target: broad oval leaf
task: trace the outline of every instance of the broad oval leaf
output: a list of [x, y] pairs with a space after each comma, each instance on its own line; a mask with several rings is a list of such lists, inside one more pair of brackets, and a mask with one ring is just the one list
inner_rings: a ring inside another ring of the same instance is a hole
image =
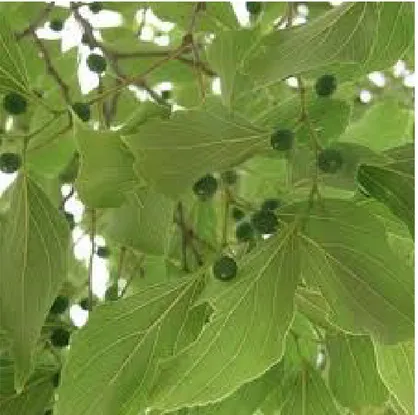
[[186, 406], [200, 406], [219, 401], [232, 393], [242, 385], [258, 377], [281, 359], [284, 351], [284, 341], [294, 313], [293, 300], [299, 277], [299, 251], [296, 240], [294, 225], [289, 225], [278, 235], [269, 239], [239, 264], [239, 272], [237, 278], [229, 283], [215, 281], [211, 291], [206, 296], [215, 312], [196, 341], [176, 356], [162, 363], [160, 372], [156, 379], [150, 398], [151, 407], [167, 411], [171, 411]]
[[13, 342], [12, 350], [15, 362], [15, 382], [17, 389], [21, 389], [32, 370], [32, 357], [46, 315], [60, 287], [66, 276], [69, 235], [68, 227], [64, 218], [51, 203], [43, 192], [33, 180], [22, 172], [14, 185], [10, 207], [6, 217], [6, 221], [2, 227], [3, 239], [0, 249], [0, 296], [1, 326], [9, 332]]

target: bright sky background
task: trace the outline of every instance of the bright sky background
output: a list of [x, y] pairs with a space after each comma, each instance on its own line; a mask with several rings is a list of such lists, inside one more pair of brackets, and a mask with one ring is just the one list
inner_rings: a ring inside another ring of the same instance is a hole
[[[77, 23], [72, 17], [66, 21], [62, 32], [58, 33], [51, 31], [47, 24], [37, 32], [40, 37], [50, 39], [61, 39], [63, 52], [74, 47], [78, 47], [81, 61], [78, 73], [82, 92], [87, 93], [98, 86], [98, 76], [88, 70], [85, 61], [90, 51], [89, 47], [81, 44], [82, 33]], [[167, 34], [174, 25], [160, 20], [148, 9], [146, 17], [147, 24], [143, 30], [141, 39], [145, 41], [152, 41], [161, 46], [166, 46], [170, 42]], [[94, 256], [93, 265], [93, 293], [103, 299], [109, 277], [107, 260]], [[95, 27], [102, 27], [115, 26], [122, 22], [120, 14], [109, 11], [102, 11], [95, 15], [86, 7], [82, 7], [82, 14], [90, 20]], [[76, 226], [72, 233], [74, 244], [74, 251], [76, 258], [87, 262], [90, 255], [90, 242], [88, 236], [84, 235], [80, 227]], [[415, 74], [408, 70], [403, 61], [399, 61], [393, 68], [394, 76], [403, 78], [403, 84], [412, 89], [415, 85]], [[74, 214], [76, 223], [80, 222], [84, 209], [83, 205], [77, 198], [76, 194], [66, 202], [65, 210]], [[243, 1], [231, 1], [240, 23], [245, 26], [249, 24], [249, 16]], [[88, 314], [77, 305], [73, 305], [70, 310], [71, 317], [77, 326], [81, 326], [85, 324]], [[16, 179], [16, 174], [4, 174], [0, 172], [0, 195]], [[297, 25], [305, 23], [309, 10], [305, 5], [299, 5], [298, 14], [293, 23]], [[373, 72], [367, 77], [378, 87], [385, 87], [385, 78], [382, 72]], [[368, 103], [374, 98], [369, 90], [362, 90], [359, 95], [362, 102]], [[157, 86], [156, 91], [170, 88], [170, 83], [164, 83]], [[215, 80], [213, 87], [214, 92], [220, 92], [220, 85], [219, 80]], [[286, 81], [292, 87], [297, 87], [297, 82], [295, 78], [291, 78]], [[95, 243], [101, 245], [105, 244], [105, 240], [100, 236], [96, 236]], [[61, 194], [66, 195], [70, 189], [70, 185], [63, 185]], [[68, 7], [69, 1], [56, 1], [55, 5]], [[154, 37], [155, 29], [165, 33], [157, 38]], [[142, 100], [147, 99], [147, 94], [140, 93], [138, 97]], [[334, 5], [338, 5], [343, 2], [330, 2]], [[137, 18], [141, 17], [142, 13], [138, 12]]]

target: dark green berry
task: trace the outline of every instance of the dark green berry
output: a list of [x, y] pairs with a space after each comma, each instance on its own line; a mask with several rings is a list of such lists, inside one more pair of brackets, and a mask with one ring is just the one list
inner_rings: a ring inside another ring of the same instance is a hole
[[68, 212], [64, 212], [65, 217], [68, 223], [70, 230], [74, 229], [75, 225], [75, 222], [74, 215]]
[[193, 186], [193, 191], [200, 199], [205, 200], [211, 198], [216, 192], [218, 185], [217, 181], [213, 175], [207, 174], [198, 180]]
[[70, 332], [67, 330], [63, 328], [56, 328], [52, 333], [50, 339], [53, 346], [61, 348], [64, 347], [68, 346], [70, 338]]
[[288, 150], [292, 148], [294, 138], [294, 134], [291, 130], [287, 129], [280, 129], [276, 131], [271, 135], [271, 147], [276, 150], [280, 151], [284, 151]]
[[88, 56], [88, 57], [86, 62], [89, 69], [93, 72], [97, 73], [101, 73], [105, 71], [107, 66], [107, 65], [106, 61], [104, 57], [98, 54], [93, 53]]
[[105, 296], [105, 300], [108, 301], [116, 301], [118, 298], [118, 288], [117, 284], [113, 284], [106, 289]]
[[7, 113], [14, 115], [19, 115], [25, 112], [26, 112], [27, 106], [27, 101], [24, 97], [19, 94], [13, 92], [6, 94], [3, 100], [3, 107]]
[[236, 263], [234, 259], [228, 256], [224, 255], [215, 262], [213, 266], [213, 273], [216, 278], [225, 281], [229, 280], [235, 277], [237, 273], [238, 268]]
[[59, 386], [60, 380], [60, 372], [56, 372], [53, 376], [52, 379], [52, 383], [55, 388]]
[[244, 218], [245, 214], [242, 210], [236, 207], [233, 207], [232, 212], [232, 217], [237, 221], [238, 221]]
[[280, 203], [278, 199], [267, 199], [265, 200], [264, 200], [261, 206], [261, 210], [264, 211], [274, 211], [279, 207]]
[[109, 248], [110, 247], [104, 246], [98, 246], [96, 252], [97, 255], [102, 258], [107, 258], [109, 257], [111, 252]]
[[257, 15], [261, 12], [262, 8], [262, 2], [247, 2], [245, 3], [246, 7], [246, 10], [252, 15]]
[[171, 98], [171, 91], [169, 90], [163, 90], [162, 89], [161, 94], [162, 99], [167, 100]]
[[50, 309], [50, 313], [55, 314], [60, 314], [64, 313], [67, 309], [69, 305], [69, 301], [68, 297], [60, 295], [55, 300]]
[[343, 163], [343, 159], [341, 154], [338, 150], [334, 149], [325, 149], [319, 153], [317, 163], [320, 170], [326, 173], [335, 173], [341, 168]]
[[240, 242], [248, 242], [254, 239], [254, 231], [253, 227], [249, 222], [245, 221], [237, 225], [236, 230], [236, 239]]
[[253, 214], [251, 218], [251, 222], [254, 228], [261, 234], [272, 234], [277, 230], [278, 226], [278, 220], [275, 214], [271, 211], [261, 210]]
[[79, 303], [79, 305], [83, 310], [88, 311], [89, 311], [90, 307], [88, 306], [90, 305], [89, 298], [86, 297], [86, 298], [81, 299]]
[[49, 25], [51, 30], [56, 31], [54, 32], [59, 32], [62, 30], [63, 26], [63, 21], [59, 19], [54, 19], [52, 20], [51, 20]]
[[0, 155], [0, 171], [6, 174], [11, 174], [17, 171], [20, 167], [22, 163], [21, 157], [19, 154], [13, 153], [4, 153]]
[[48, 410], [43, 414], [46, 415], [53, 415], [53, 410], [50, 409]]
[[73, 110], [82, 121], [85, 122], [89, 121], [91, 116], [90, 106], [88, 104], [80, 102], [77, 102], [72, 105]]
[[103, 8], [103, 6], [101, 2], [91, 2], [93, 3], [89, 4], [89, 8], [92, 13], [99, 13]]
[[238, 176], [235, 170], [227, 170], [221, 174], [221, 178], [225, 184], [229, 185], [233, 185], [237, 182]]
[[335, 76], [334, 75], [326, 74], [317, 79], [316, 83], [315, 84], [315, 90], [318, 96], [319, 96], [323, 97], [332, 95], [335, 91], [337, 87], [337, 81]]

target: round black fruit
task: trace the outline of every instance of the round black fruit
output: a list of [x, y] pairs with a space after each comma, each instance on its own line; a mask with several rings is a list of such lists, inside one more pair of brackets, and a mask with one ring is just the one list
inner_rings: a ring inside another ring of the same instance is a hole
[[67, 330], [63, 328], [56, 328], [52, 333], [50, 339], [53, 346], [61, 348], [64, 347], [68, 346], [70, 338], [70, 332]]
[[101, 73], [105, 71], [107, 66], [107, 65], [106, 61], [104, 57], [98, 54], [93, 53], [89, 55], [86, 62], [89, 69], [93, 72], [97, 73]]
[[90, 301], [89, 303], [89, 298], [86, 297], [86, 298], [81, 299], [79, 303], [79, 305], [83, 310], [88, 311], [89, 311], [90, 306], [89, 308]]
[[91, 116], [90, 106], [88, 104], [80, 102], [77, 102], [72, 105], [73, 110], [82, 121], [85, 122], [89, 121]]
[[50, 409], [48, 410], [43, 414], [46, 415], [53, 415], [53, 411]]
[[108, 301], [116, 301], [118, 298], [118, 288], [117, 284], [113, 284], [106, 289], [105, 294], [105, 300]]
[[320, 170], [326, 173], [335, 173], [342, 167], [343, 161], [341, 154], [338, 150], [334, 149], [325, 149], [319, 153], [317, 163]]
[[69, 301], [68, 297], [60, 295], [55, 300], [50, 309], [51, 314], [60, 314], [64, 313], [67, 309], [69, 305]]
[[246, 2], [245, 4], [246, 6], [246, 10], [252, 15], [257, 15], [261, 12], [262, 8], [262, 3], [260, 2]]
[[97, 255], [102, 258], [107, 258], [109, 257], [111, 252], [109, 248], [110, 247], [104, 246], [98, 246], [96, 252]]
[[25, 112], [26, 112], [27, 106], [27, 102], [25, 98], [19, 94], [13, 92], [6, 94], [3, 100], [3, 107], [7, 113], [14, 115], [19, 115]]
[[60, 372], [56, 372], [53, 376], [52, 379], [52, 383], [55, 388], [59, 386], [60, 380]]
[[22, 161], [20, 155], [15, 153], [4, 153], [0, 155], [0, 171], [6, 174], [11, 174], [17, 171], [20, 167], [22, 163]]
[[254, 230], [252, 226], [249, 222], [245, 221], [237, 225], [236, 230], [236, 239], [240, 242], [247, 242], [251, 241], [254, 237]]
[[75, 225], [75, 222], [74, 215], [68, 212], [64, 212], [65, 217], [69, 226], [70, 230], [74, 229]]
[[277, 230], [278, 226], [278, 221], [276, 215], [270, 211], [262, 210], [253, 214], [251, 218], [251, 222], [254, 228], [261, 234], [272, 234]]
[[216, 192], [218, 185], [217, 181], [213, 175], [207, 174], [198, 180], [193, 186], [193, 192], [200, 198], [204, 200], [211, 198]]
[[59, 19], [53, 19], [52, 21], [51, 19], [49, 26], [50, 24], [50, 29], [56, 32], [60, 32], [62, 30], [63, 26], [63, 21]]
[[238, 178], [236, 171], [232, 170], [227, 170], [221, 174], [221, 178], [225, 184], [229, 185], [233, 185], [237, 182]]
[[317, 79], [317, 80], [315, 84], [315, 90], [318, 96], [324, 97], [332, 95], [335, 91], [337, 87], [337, 81], [335, 75], [326, 74]]
[[244, 218], [245, 214], [242, 210], [236, 207], [233, 207], [232, 212], [232, 217], [237, 221], [239, 221]]
[[89, 8], [92, 13], [99, 13], [103, 8], [103, 6], [101, 2], [91, 2], [93, 3], [89, 4]]
[[171, 91], [169, 90], [163, 90], [162, 89], [161, 94], [162, 99], [167, 100], [171, 98]]
[[213, 266], [213, 273], [216, 278], [225, 281], [229, 280], [235, 277], [237, 273], [237, 265], [234, 259], [228, 256], [224, 255], [215, 262]]
[[261, 210], [264, 211], [274, 211], [279, 208], [280, 202], [278, 199], [267, 199], [265, 200], [264, 200], [261, 206]]
[[280, 129], [276, 131], [271, 135], [271, 147], [276, 150], [280, 151], [284, 151], [288, 150], [292, 148], [294, 138], [294, 134], [291, 130], [287, 129]]

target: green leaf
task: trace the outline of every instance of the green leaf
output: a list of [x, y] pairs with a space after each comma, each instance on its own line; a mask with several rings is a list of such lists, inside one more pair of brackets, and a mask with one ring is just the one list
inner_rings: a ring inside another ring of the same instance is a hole
[[0, 249], [0, 275], [8, 277], [0, 279], [0, 290], [1, 326], [8, 331], [13, 341], [13, 354], [15, 362], [15, 383], [18, 390], [22, 388], [32, 369], [32, 356], [38, 340], [43, 322], [55, 297], [66, 276], [67, 267], [68, 229], [64, 217], [58, 213], [46, 196], [30, 178], [21, 173], [14, 186], [11, 205], [7, 215], [7, 220], [2, 229], [6, 243], [2, 243]]
[[108, 237], [121, 245], [133, 248], [147, 254], [156, 255], [166, 255], [169, 243], [169, 237], [174, 226], [173, 222], [174, 202], [165, 196], [155, 192], [151, 189], [140, 189], [129, 194], [127, 202], [119, 208], [110, 210], [104, 219], [105, 226], [104, 231]]
[[190, 307], [201, 289], [200, 280], [188, 278], [147, 288], [125, 299], [98, 307], [92, 315], [86, 327], [74, 335], [67, 363], [63, 370], [56, 412], [63, 415], [88, 413], [92, 415], [133, 415], [146, 407], [147, 394], [159, 360], [168, 357], [174, 352], [180, 331], [183, 326]]
[[214, 310], [212, 317], [196, 341], [177, 355], [161, 364], [161, 369], [150, 395], [151, 406], [161, 410], [171, 411], [186, 406], [204, 405], [222, 400], [242, 385], [258, 377], [281, 359], [284, 351], [284, 340], [293, 316], [293, 299], [299, 276], [299, 259], [294, 226], [290, 225], [282, 230], [280, 234], [269, 239], [242, 261], [238, 263], [239, 270], [237, 278], [227, 283], [219, 281], [212, 281], [213, 286], [204, 299], [210, 302]]
[[260, 53], [253, 59], [249, 61], [247, 72], [256, 79], [260, 87], [280, 81], [289, 76], [293, 76], [317, 69], [325, 71], [327, 66], [337, 64], [341, 67], [355, 72], [366, 73], [372, 70], [385, 69], [401, 58], [413, 41], [414, 35], [413, 6], [408, 3], [347, 3], [333, 9], [305, 25], [283, 31], [277, 31], [266, 37], [259, 47]]
[[92, 208], [118, 207], [126, 200], [125, 193], [133, 188], [137, 181], [133, 168], [133, 158], [129, 151], [121, 140], [118, 134], [113, 132], [97, 131], [86, 131], [80, 131], [77, 135], [77, 142], [81, 156], [81, 166], [76, 183], [77, 190], [83, 203]]
[[0, 15], [0, 93], [6, 93], [11, 91], [15, 91], [24, 94], [28, 94], [29, 86], [28, 76], [23, 56], [18, 43], [8, 21], [2, 12]]
[[344, 134], [340, 136], [339, 140], [346, 142], [351, 142], [367, 146], [372, 150], [377, 151], [381, 151], [411, 141], [411, 132], [414, 119], [414, 115], [413, 111], [403, 108], [395, 100], [386, 100], [371, 106], [369, 110], [357, 122], [351, 123]]
[[[413, 270], [397, 258], [386, 241], [385, 232], [380, 221], [373, 216], [367, 208], [356, 205], [349, 201], [333, 199], [324, 199], [322, 204], [314, 206], [311, 210], [301, 237], [304, 276], [309, 284], [319, 288], [332, 310], [331, 319], [344, 329], [356, 333], [370, 333], [381, 342], [392, 343], [413, 337], [414, 327]], [[294, 209], [306, 212], [306, 204], [291, 207], [292, 213], [282, 216], [288, 220], [294, 219]]]
[[329, 354], [330, 364], [328, 376], [329, 384], [331, 391], [340, 404], [350, 409], [355, 413], [359, 411], [362, 407], [383, 405], [388, 398], [388, 392], [379, 375], [377, 370], [373, 344], [369, 336], [353, 336], [342, 333], [335, 335], [331, 335], [327, 337], [327, 350]]
[[376, 354], [378, 370], [384, 382], [397, 401], [402, 407], [407, 414], [414, 414], [414, 342], [410, 341], [389, 346], [380, 344], [376, 341], [374, 344]]
[[365, 164], [361, 165], [358, 170], [357, 177], [360, 184], [370, 196], [387, 205], [389, 209], [407, 225], [412, 236], [414, 236], [414, 159], [407, 159], [409, 160], [395, 162], [382, 166], [377, 166]]
[[336, 415], [340, 413], [335, 404], [332, 396], [326, 385], [318, 372], [310, 364], [303, 364], [299, 371], [293, 376], [289, 380], [283, 388], [283, 401], [280, 413], [288, 415], [314, 415], [318, 414], [331, 415]]
[[249, 123], [240, 116], [228, 113], [226, 109], [219, 105], [206, 111], [200, 110], [181, 111], [174, 113], [172, 118], [167, 121], [159, 121], [151, 120], [140, 129], [138, 133], [124, 138], [136, 158], [135, 168], [159, 191], [176, 198], [202, 176], [208, 173], [225, 170], [245, 160], [267, 145], [269, 133]]

